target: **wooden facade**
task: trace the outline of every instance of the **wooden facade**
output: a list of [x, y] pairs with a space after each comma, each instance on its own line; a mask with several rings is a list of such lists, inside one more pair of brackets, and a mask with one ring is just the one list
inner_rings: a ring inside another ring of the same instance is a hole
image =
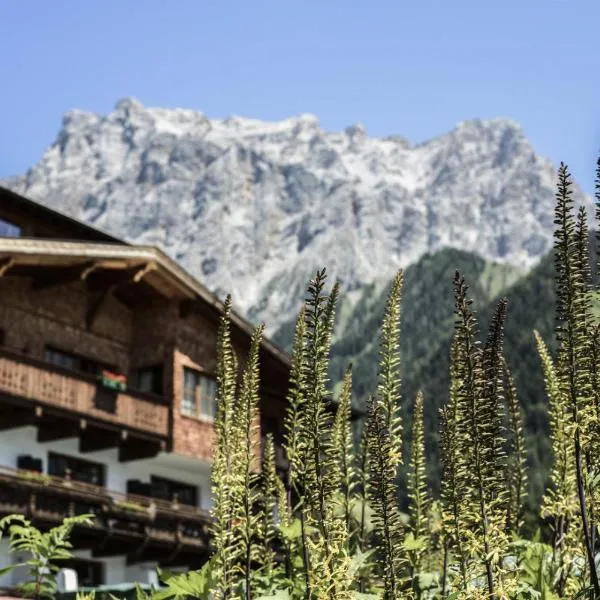
[[77, 549], [89, 548], [95, 558], [126, 554], [129, 562], [153, 560], [164, 565], [182, 563], [190, 565], [199, 564], [206, 559], [210, 543], [208, 530], [210, 517], [206, 511], [171, 502], [130, 494], [124, 494], [69, 479], [0, 467], [0, 513], [5, 514], [23, 514], [34, 520], [36, 524], [49, 527], [57, 525], [66, 517], [82, 514], [90, 514], [94, 516], [92, 527], [82, 526], [75, 530]]
[[141, 448], [125, 450], [133, 442], [141, 447], [144, 440], [151, 446], [150, 452], [165, 451], [169, 442], [170, 422], [169, 407], [164, 399], [135, 391], [123, 392], [103, 387], [93, 376], [72, 372], [37, 359], [0, 349], [0, 393], [3, 398], [0, 429], [29, 425], [37, 425], [39, 441], [47, 441], [76, 436], [80, 437], [80, 451], [89, 452], [121, 443], [121, 460], [132, 460], [140, 457]]
[[[209, 407], [203, 405], [214, 389], [217, 333], [223, 306], [219, 300], [157, 248], [130, 245], [0, 188], [0, 432], [34, 426], [38, 443], [77, 440], [78, 454], [88, 456], [113, 448], [120, 463], [133, 463], [167, 453], [207, 465], [211, 460], [215, 434]], [[93, 548], [94, 555], [126, 554], [129, 561], [154, 559], [168, 565], [177, 560], [191, 561], [194, 550], [207, 549], [206, 527], [208, 515], [196, 506], [195, 513], [175, 502], [167, 505], [139, 495], [134, 498], [123, 490], [112, 491], [62, 479], [45, 480], [46, 474], [27, 477], [13, 465], [0, 465], [0, 513], [22, 512], [43, 523], [53, 523], [70, 513], [90, 510], [98, 516], [94, 530], [77, 532], [77, 546]], [[279, 468], [285, 469], [286, 464], [281, 443], [290, 358], [266, 339], [260, 353], [261, 385], [260, 417], [262, 434], [275, 433]], [[232, 315], [232, 341], [242, 369], [248, 351], [252, 326], [236, 314]], [[125, 382], [120, 390], [106, 381], [106, 372], [120, 375]], [[144, 510], [124, 510], [126, 505], [144, 506]]]

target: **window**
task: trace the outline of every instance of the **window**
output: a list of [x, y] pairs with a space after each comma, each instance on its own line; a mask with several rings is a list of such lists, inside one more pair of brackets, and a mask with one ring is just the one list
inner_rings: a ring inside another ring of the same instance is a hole
[[45, 349], [45, 360], [50, 363], [67, 369], [80, 371], [94, 375], [100, 375], [103, 370], [115, 371], [116, 369], [110, 365], [99, 363], [99, 362], [47, 346]]
[[21, 237], [21, 233], [22, 231], [20, 227], [10, 222], [0, 218], [0, 237], [5, 237], [16, 238]]
[[151, 496], [157, 499], [161, 499], [167, 501], [173, 501], [176, 496], [179, 503], [191, 506], [198, 506], [198, 487], [158, 477], [151, 476]]
[[138, 479], [129, 479], [126, 483], [126, 490], [128, 495], [133, 495], [151, 497], [151, 484], [143, 482]]
[[41, 473], [43, 472], [43, 464], [41, 458], [35, 458], [30, 455], [17, 455], [17, 469], [21, 469]]
[[50, 452], [48, 455], [48, 474], [64, 478], [69, 470], [69, 477], [74, 481], [96, 485], [105, 487], [105, 466], [102, 464]]
[[137, 379], [136, 383], [138, 391], [146, 392], [163, 396], [163, 365], [156, 365], [154, 366], [145, 367], [137, 369]]
[[77, 360], [75, 356], [67, 353], [50, 348], [45, 348], [45, 360], [50, 363], [58, 366], [73, 370], [77, 368]]
[[192, 369], [184, 367], [184, 389], [182, 403], [182, 413], [189, 416], [208, 418], [215, 418], [216, 408], [216, 381], [212, 378]]
[[66, 560], [62, 560], [60, 563], [61, 568], [69, 568], [75, 570], [77, 574], [79, 587], [95, 587], [104, 584], [104, 566], [102, 562], [77, 558], [71, 558]]

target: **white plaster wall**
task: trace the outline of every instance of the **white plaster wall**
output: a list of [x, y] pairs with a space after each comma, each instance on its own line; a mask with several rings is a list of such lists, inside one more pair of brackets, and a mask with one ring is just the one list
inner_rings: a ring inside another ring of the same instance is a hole
[[125, 556], [109, 557], [98, 559], [94, 559], [91, 550], [75, 550], [74, 555], [79, 558], [95, 560], [104, 564], [104, 585], [114, 585], [124, 583], [146, 583], [148, 571], [156, 571], [157, 567], [157, 563], [143, 563], [127, 566]]
[[[8, 540], [2, 539], [0, 542], [0, 567], [4, 567], [12, 564], [24, 562], [29, 559], [29, 555], [24, 553], [11, 553], [9, 550], [9, 545]], [[4, 585], [9, 586], [15, 586], [19, 583], [27, 580], [28, 578], [29, 570], [27, 566], [19, 567], [10, 572], [0, 576], [0, 586]]]
[[[16, 468], [18, 455], [30, 455], [43, 460], [43, 472], [47, 472], [48, 452], [55, 452], [85, 459], [104, 464], [106, 469], [106, 483], [109, 490], [125, 493], [127, 479], [134, 479], [149, 482], [151, 475], [159, 476], [199, 487], [199, 507], [208, 509], [211, 505], [210, 490], [210, 464], [179, 455], [163, 453], [154, 458], [122, 463], [118, 461], [118, 451], [114, 449], [97, 452], [83, 453], [78, 452], [78, 442], [76, 438], [46, 443], [39, 443], [35, 426], [2, 431], [0, 439], [0, 466]], [[125, 582], [146, 581], [148, 570], [155, 570], [157, 565], [153, 563], [127, 566], [125, 556], [119, 556], [100, 559], [105, 565], [105, 584], [116, 584]], [[23, 580], [26, 574], [18, 570], [0, 577], [0, 585], [13, 585]], [[0, 540], [0, 567], [16, 561], [14, 556], [9, 555], [7, 540]], [[79, 551], [75, 550], [74, 554], [82, 558], [92, 558], [91, 551]]]
[[208, 509], [211, 505], [210, 490], [210, 465], [206, 462], [168, 453], [162, 453], [154, 458], [127, 462], [119, 462], [117, 449], [104, 450], [98, 452], [80, 453], [78, 449], [78, 439], [74, 438], [40, 444], [37, 440], [35, 427], [23, 427], [2, 432], [0, 443], [0, 465], [15, 468], [17, 464], [17, 457], [24, 454], [43, 459], [43, 471], [47, 473], [47, 460], [49, 452], [55, 452], [104, 464], [106, 469], [106, 487], [110, 490], [125, 493], [127, 479], [137, 479], [149, 483], [151, 475], [157, 476], [197, 486], [199, 490], [199, 507]]
[[[94, 559], [91, 550], [74, 550], [74, 556], [85, 559], [96, 560], [104, 564], [104, 576], [106, 585], [113, 585], [130, 582], [148, 583], [149, 572], [156, 572], [157, 563], [148, 562], [127, 566], [125, 556], [110, 557], [99, 559]], [[27, 568], [19, 568], [0, 576], [0, 586], [14, 586], [21, 582], [26, 581], [28, 577]], [[9, 546], [7, 540], [1, 539], [0, 544], [0, 568], [27, 558], [9, 553]]]
[[[15, 562], [13, 558], [9, 552], [9, 546], [7, 541], [3, 539], [4, 540], [0, 540], [0, 568], [5, 567]], [[0, 586], [11, 586], [13, 583], [13, 578], [11, 573], [7, 573], [0, 576]]]

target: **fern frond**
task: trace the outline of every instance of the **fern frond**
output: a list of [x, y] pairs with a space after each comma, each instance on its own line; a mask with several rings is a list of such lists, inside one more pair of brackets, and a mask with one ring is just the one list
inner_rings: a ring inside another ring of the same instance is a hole
[[342, 389], [334, 423], [333, 436], [333, 448], [338, 452], [339, 478], [339, 487], [341, 495], [342, 511], [346, 528], [350, 537], [351, 519], [351, 504], [355, 493], [356, 479], [355, 465], [353, 461], [354, 445], [351, 423], [352, 369], [349, 365], [344, 377]]
[[417, 548], [409, 553], [413, 574], [413, 581], [418, 580], [418, 574], [422, 568], [422, 556], [431, 552], [431, 538], [429, 528], [429, 520], [431, 516], [431, 499], [428, 492], [425, 451], [424, 428], [424, 394], [419, 390], [415, 400], [412, 419], [412, 434], [411, 455], [409, 468], [408, 489], [410, 526]]
[[397, 482], [398, 468], [402, 461], [402, 428], [400, 415], [401, 407], [399, 364], [400, 305], [403, 281], [403, 275], [401, 270], [394, 279], [388, 299], [381, 331], [380, 356], [377, 395], [369, 402], [369, 413], [367, 425], [367, 438], [369, 462], [369, 497], [374, 513], [373, 518], [376, 534], [380, 541], [379, 563], [383, 574], [385, 599], [401, 598], [401, 573], [406, 561], [402, 548], [404, 530], [397, 502]]
[[398, 468], [398, 463], [386, 422], [387, 414], [376, 399], [372, 399], [369, 405], [367, 426], [368, 430], [369, 475], [369, 499], [374, 511], [373, 520], [376, 534], [379, 541], [379, 563], [383, 574], [385, 595], [386, 599], [395, 600], [402, 597], [401, 586], [401, 572], [405, 562], [402, 549], [404, 537], [404, 529], [398, 505], [396, 480]]
[[289, 464], [288, 477], [288, 484], [299, 493], [305, 486], [305, 476], [306, 454], [307, 450], [306, 441], [303, 437], [306, 425], [305, 405], [306, 401], [305, 387], [306, 335], [306, 310], [304, 306], [300, 310], [295, 329], [292, 366], [290, 376], [290, 383], [287, 398], [287, 408], [284, 421], [285, 438], [284, 447]]
[[[455, 552], [458, 562], [457, 583], [453, 586], [460, 590], [466, 590], [469, 582], [467, 571], [467, 555], [464, 545], [468, 520], [464, 504], [465, 492], [468, 480], [466, 458], [461, 451], [464, 447], [463, 433], [459, 425], [460, 418], [458, 400], [461, 387], [463, 383], [458, 377], [460, 366], [458, 361], [459, 355], [459, 350], [456, 334], [452, 341], [450, 361], [450, 391], [447, 405], [440, 409], [440, 418], [442, 453], [441, 460], [442, 464], [441, 489], [442, 520], [444, 525], [445, 546], [448, 552]], [[447, 557], [443, 581], [445, 587], [447, 584], [449, 566]]]
[[263, 446], [263, 456], [261, 474], [261, 495], [260, 508], [261, 512], [260, 539], [261, 546], [258, 555], [258, 564], [266, 581], [272, 581], [276, 566], [276, 558], [274, 546], [277, 537], [276, 518], [286, 518], [286, 507], [279, 507], [281, 495], [281, 481], [277, 473], [275, 458], [275, 449], [272, 434], [267, 434]]
[[503, 367], [510, 432], [510, 454], [507, 466], [506, 479], [509, 494], [507, 516], [507, 529], [517, 535], [519, 534], [523, 523], [528, 480], [527, 475], [527, 453], [522, 414], [519, 404], [515, 382], [505, 359], [503, 359]]
[[335, 465], [335, 452], [332, 445], [333, 418], [330, 403], [327, 373], [335, 303], [337, 297], [336, 286], [329, 298], [322, 294], [326, 277], [324, 269], [310, 282], [306, 304], [306, 362], [304, 370], [304, 377], [306, 389], [306, 402], [305, 406], [306, 422], [305, 431], [307, 438], [308, 454], [306, 463], [307, 473], [305, 496], [310, 511], [318, 513], [323, 535], [327, 540], [327, 514], [326, 505], [328, 500], [336, 490], [337, 483]]
[[560, 574], [555, 586], [558, 593], [563, 595], [570, 585], [573, 560], [577, 558], [580, 541], [579, 537], [573, 534], [577, 526], [576, 520], [579, 508], [574, 455], [574, 446], [572, 440], [572, 427], [568, 399], [560, 389], [554, 365], [547, 347], [538, 331], [534, 331], [535, 339], [543, 370], [548, 406], [552, 460], [550, 474], [550, 484], [544, 495], [541, 511], [542, 517], [548, 521], [553, 531], [553, 556], [552, 560], [555, 570]]
[[230, 597], [233, 584], [235, 556], [232, 546], [232, 531], [233, 507], [231, 490], [233, 482], [232, 467], [232, 447], [229, 441], [233, 435], [233, 419], [236, 390], [236, 364], [230, 337], [231, 297], [227, 296], [219, 326], [217, 341], [217, 394], [215, 426], [216, 438], [211, 473], [213, 503], [211, 510], [212, 517], [211, 530], [214, 548], [214, 599], [219, 600]]
[[325, 592], [341, 599], [346, 598], [350, 591], [348, 547], [348, 532], [343, 518], [339, 514], [340, 474], [339, 453], [334, 444], [334, 417], [327, 376], [339, 286], [334, 285], [328, 297], [323, 292], [327, 273], [323, 270], [318, 272], [308, 286], [308, 296], [305, 303], [303, 355], [299, 377], [302, 382], [302, 416], [297, 423], [297, 447], [304, 462], [301, 468], [302, 477], [300, 515], [304, 544], [304, 558], [307, 595], [316, 598], [324, 597]]
[[467, 287], [464, 280], [457, 271], [455, 275], [456, 315], [457, 319], [455, 332], [457, 377], [462, 382], [456, 393], [457, 399], [458, 427], [461, 431], [459, 445], [465, 461], [464, 468], [467, 476], [464, 502], [466, 523], [464, 543], [470, 554], [478, 557], [484, 567], [488, 593], [492, 599], [502, 593], [503, 586], [501, 562], [508, 543], [505, 530], [506, 492], [503, 476], [505, 472], [505, 458], [503, 430], [501, 367], [503, 328], [507, 302], [503, 300], [499, 303], [493, 317], [485, 347], [480, 349], [475, 339], [477, 324], [470, 307], [472, 303], [467, 296]]
[[230, 490], [233, 506], [233, 515], [231, 546], [236, 559], [235, 572], [239, 574], [244, 583], [245, 599], [250, 600], [254, 587], [252, 573], [253, 563], [259, 560], [260, 547], [257, 542], [261, 536], [260, 515], [257, 511], [260, 499], [260, 475], [258, 462], [260, 441], [258, 408], [259, 396], [259, 352], [264, 328], [261, 324], [253, 333], [250, 348], [242, 378], [239, 401], [236, 406], [236, 413], [234, 421], [234, 434], [230, 440], [238, 450], [235, 462], [232, 466], [232, 481]]
[[389, 436], [390, 448], [393, 454], [392, 458], [398, 465], [402, 465], [402, 424], [400, 416], [401, 410], [401, 387], [399, 341], [400, 335], [400, 310], [404, 278], [403, 272], [399, 271], [393, 280], [391, 289], [388, 296], [381, 332], [378, 374], [378, 382], [376, 398], [385, 421]]

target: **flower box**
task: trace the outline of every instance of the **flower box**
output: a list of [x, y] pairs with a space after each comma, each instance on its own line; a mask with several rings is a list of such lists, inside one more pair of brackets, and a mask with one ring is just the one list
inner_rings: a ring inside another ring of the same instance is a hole
[[117, 374], [104, 370], [101, 374], [101, 382], [104, 387], [121, 391], [126, 391], [127, 379], [125, 375]]

